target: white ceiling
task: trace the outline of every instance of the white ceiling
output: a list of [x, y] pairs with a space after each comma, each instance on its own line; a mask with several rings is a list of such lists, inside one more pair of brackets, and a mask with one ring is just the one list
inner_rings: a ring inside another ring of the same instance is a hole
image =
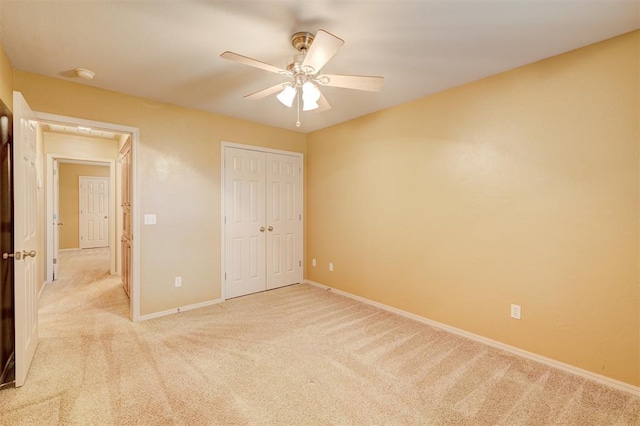
[[[0, 40], [15, 68], [141, 97], [304, 132], [309, 132], [453, 87], [640, 28], [640, 3], [636, 0], [454, 0], [432, 1], [407, 0], [221, 1], [191, 0], [171, 1], [92, 0], [78, 1], [62, 0], [36, 1], [0, 0]], [[244, 100], [242, 96], [284, 81], [281, 76], [222, 59], [218, 55], [228, 50], [283, 67], [296, 51], [290, 44], [290, 35], [297, 31], [315, 32], [324, 29], [345, 40], [345, 45], [323, 69], [324, 73], [376, 75], [386, 77], [380, 94], [327, 87], [321, 89], [332, 106], [331, 111], [302, 113], [302, 127], [295, 129], [296, 112], [279, 104], [274, 95], [258, 101]], [[75, 78], [69, 72], [77, 67], [88, 68], [97, 74], [92, 82]]]

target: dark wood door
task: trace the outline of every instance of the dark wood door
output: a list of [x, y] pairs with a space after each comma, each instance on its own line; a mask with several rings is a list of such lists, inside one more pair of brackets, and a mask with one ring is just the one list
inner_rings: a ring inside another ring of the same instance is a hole
[[[0, 101], [0, 229], [0, 254], [12, 254], [14, 250], [13, 225], [13, 195], [12, 162], [13, 125], [11, 112], [5, 104]], [[14, 263], [13, 258], [9, 257], [5, 260], [3, 255], [0, 259], [0, 311], [1, 315], [0, 326], [0, 385], [12, 382], [14, 378], [13, 361], [15, 346], [14, 290]]]

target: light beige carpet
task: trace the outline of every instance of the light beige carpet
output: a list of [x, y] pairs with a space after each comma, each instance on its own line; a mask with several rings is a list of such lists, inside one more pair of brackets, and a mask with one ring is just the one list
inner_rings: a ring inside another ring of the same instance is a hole
[[228, 301], [217, 305], [135, 324], [127, 319], [128, 301], [117, 278], [108, 275], [108, 258], [104, 250], [86, 250], [82, 252], [65, 252], [61, 260], [61, 279], [44, 290], [40, 313], [40, 342], [25, 387], [0, 391], [0, 424], [164, 425], [253, 424], [313, 425], [318, 424], [373, 425], [427, 424], [440, 425], [640, 425], [640, 399], [340, 296], [308, 285], [298, 285]]

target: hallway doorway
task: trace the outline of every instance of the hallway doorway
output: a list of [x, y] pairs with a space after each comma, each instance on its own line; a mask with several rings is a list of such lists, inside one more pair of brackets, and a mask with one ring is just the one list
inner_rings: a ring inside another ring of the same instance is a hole
[[[36, 117], [42, 128], [42, 135], [47, 134], [52, 143], [46, 144], [44, 152], [46, 206], [44, 210], [45, 226], [46, 277], [45, 282], [49, 284], [61, 277], [57, 270], [61, 260], [61, 254], [58, 250], [60, 242], [60, 229], [67, 225], [65, 221], [61, 221], [59, 200], [60, 192], [57, 170], [61, 163], [97, 166], [107, 166], [109, 183], [108, 198], [108, 213], [103, 215], [108, 217], [108, 239], [107, 256], [110, 274], [120, 278], [124, 271], [122, 257], [121, 243], [124, 214], [122, 208], [122, 179], [121, 148], [126, 145], [130, 147], [131, 156], [126, 164], [130, 178], [127, 183], [128, 198], [127, 209], [127, 221], [131, 234], [126, 267], [127, 279], [122, 278], [127, 284], [126, 294], [130, 299], [128, 317], [133, 321], [138, 321], [140, 309], [139, 305], [138, 282], [139, 275], [138, 262], [139, 248], [132, 242], [139, 232], [136, 218], [137, 202], [136, 154], [139, 141], [139, 130], [132, 127], [36, 112]], [[78, 243], [75, 247], [66, 247], [67, 249], [84, 251], [82, 244]], [[91, 141], [96, 139], [103, 141], [102, 145]], [[112, 145], [104, 144], [105, 140], [112, 141]]]

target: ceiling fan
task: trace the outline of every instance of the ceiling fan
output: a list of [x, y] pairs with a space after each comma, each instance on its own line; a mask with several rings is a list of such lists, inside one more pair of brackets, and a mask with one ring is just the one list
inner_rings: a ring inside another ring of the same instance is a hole
[[317, 86], [328, 86], [376, 92], [380, 90], [384, 77], [351, 75], [320, 74], [321, 69], [338, 51], [344, 44], [343, 40], [324, 30], [319, 30], [315, 35], [308, 32], [298, 32], [292, 35], [291, 43], [298, 52], [287, 65], [285, 69], [248, 57], [233, 52], [227, 51], [219, 55], [223, 58], [288, 77], [288, 81], [273, 86], [244, 96], [245, 99], [261, 99], [279, 91], [277, 99], [287, 107], [292, 107], [294, 100], [298, 98], [298, 119], [296, 126], [300, 126], [299, 114], [301, 97], [303, 102], [303, 111], [309, 111], [314, 110], [318, 112], [329, 110], [331, 106], [319, 90]]

